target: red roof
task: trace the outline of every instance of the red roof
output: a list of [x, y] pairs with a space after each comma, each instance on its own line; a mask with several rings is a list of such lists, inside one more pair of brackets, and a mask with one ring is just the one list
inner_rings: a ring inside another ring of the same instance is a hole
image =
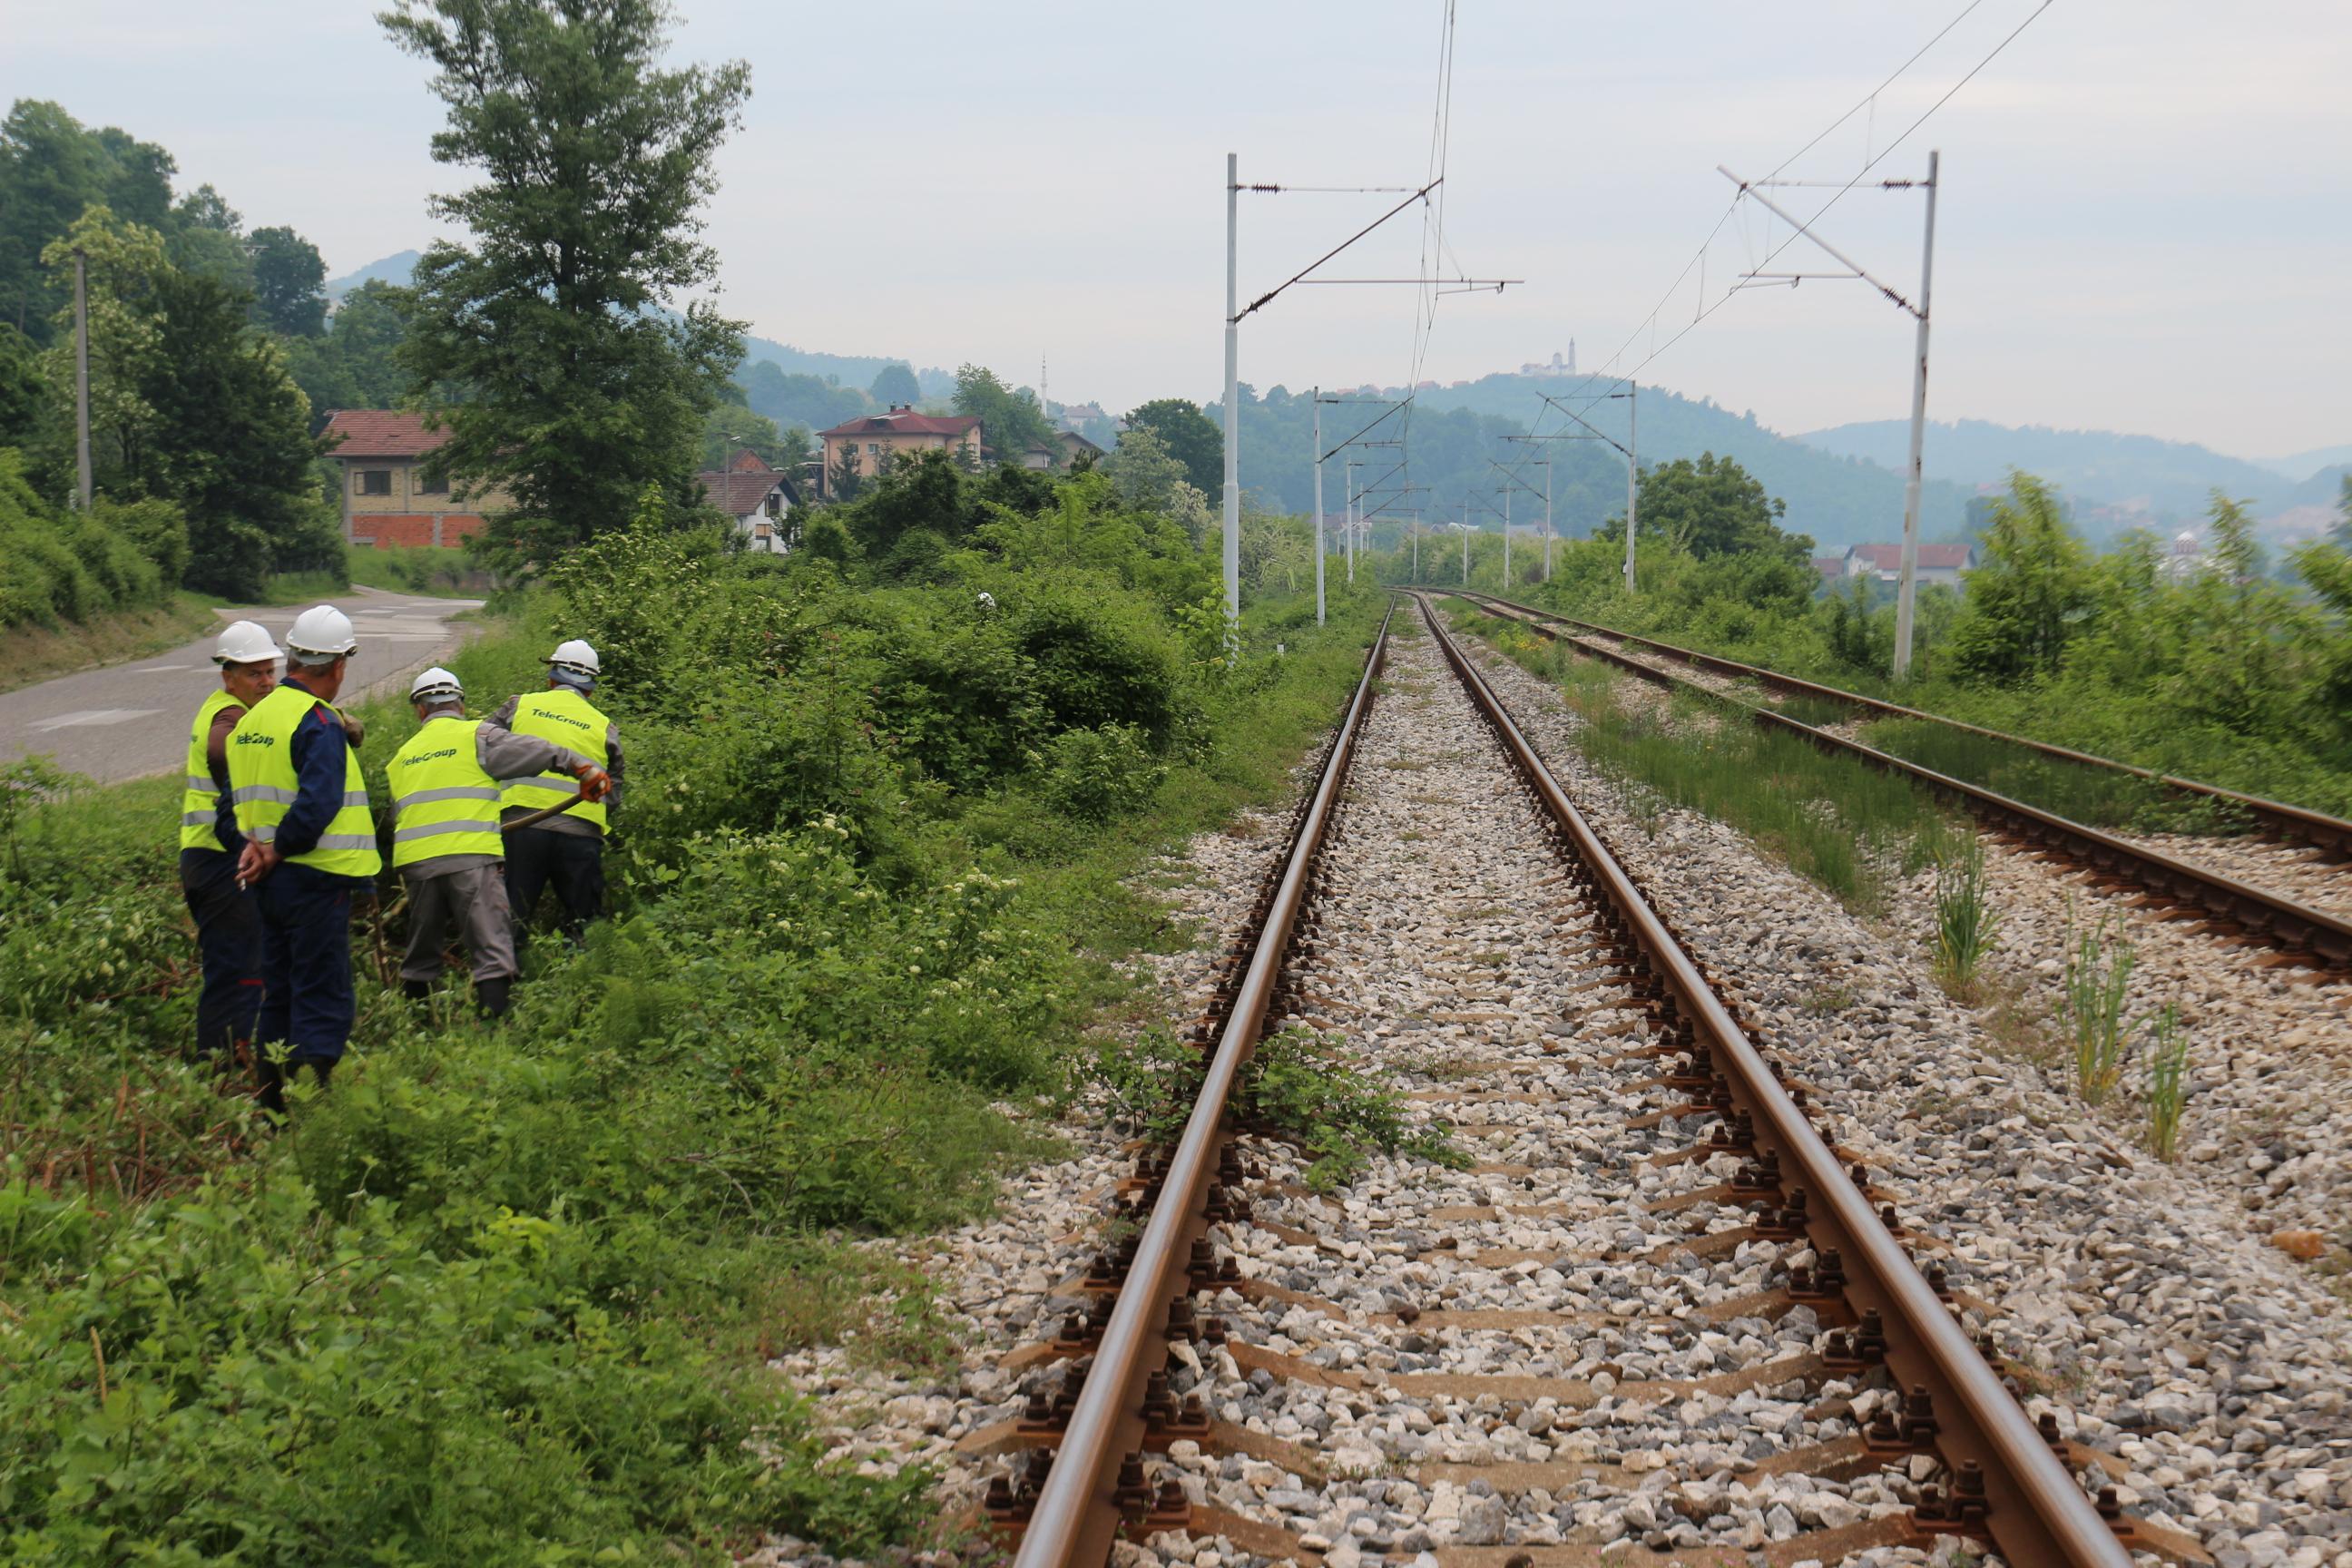
[[[770, 467], [748, 450], [733, 459], [726, 472], [702, 472], [697, 476], [705, 489], [707, 503], [730, 517], [742, 518], [762, 510], [768, 495], [780, 487], [784, 488], [788, 502], [798, 502], [785, 473]], [[747, 466], [742, 459], [748, 458], [757, 468]]]
[[973, 416], [930, 416], [907, 411], [896, 411], [886, 415], [862, 416], [819, 433], [822, 437], [850, 437], [874, 435], [928, 434], [956, 437], [979, 429], [981, 421]]
[[[1971, 547], [1964, 544], [1923, 544], [1917, 547], [1917, 565], [1920, 569], [1956, 570], [1967, 567]], [[1897, 544], [1860, 544], [1853, 547], [1852, 553], [1859, 557], [1875, 571], [1898, 571], [1901, 563], [1901, 546]]]
[[772, 471], [770, 465], [754, 451], [748, 447], [734, 454], [726, 466], [729, 471], [735, 472]]
[[414, 458], [433, 450], [448, 440], [451, 433], [446, 429], [426, 430], [424, 415], [402, 411], [376, 410], [339, 410], [331, 412], [324, 433], [330, 437], [341, 436], [342, 440], [332, 447], [331, 455], [341, 458]]

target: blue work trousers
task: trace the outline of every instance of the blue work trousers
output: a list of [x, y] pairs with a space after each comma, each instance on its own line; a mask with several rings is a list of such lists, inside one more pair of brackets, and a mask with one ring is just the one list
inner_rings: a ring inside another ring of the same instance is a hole
[[216, 850], [182, 849], [178, 864], [184, 901], [195, 923], [202, 970], [202, 988], [195, 1015], [199, 1053], [226, 1058], [253, 1037], [262, 994], [262, 926], [256, 894], [240, 890], [236, 884], [236, 856]]
[[349, 929], [353, 892], [367, 886], [366, 879], [329, 874], [306, 866], [280, 863], [255, 889], [262, 927], [263, 999], [254, 1039], [257, 1045], [286, 1044], [290, 1060], [334, 1062], [343, 1055], [356, 1016]]

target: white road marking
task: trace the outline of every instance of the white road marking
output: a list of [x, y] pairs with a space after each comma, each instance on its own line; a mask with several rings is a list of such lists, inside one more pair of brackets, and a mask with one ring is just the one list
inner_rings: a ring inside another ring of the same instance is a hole
[[69, 727], [95, 727], [114, 725], [159, 713], [162, 710], [95, 710], [76, 711], [45, 720], [33, 721], [29, 727], [35, 730], [45, 731]]

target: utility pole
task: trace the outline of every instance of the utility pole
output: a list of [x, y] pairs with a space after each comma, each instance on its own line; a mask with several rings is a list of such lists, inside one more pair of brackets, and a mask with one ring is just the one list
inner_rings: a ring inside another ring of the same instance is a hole
[[1237, 663], [1240, 646], [1239, 596], [1240, 500], [1238, 485], [1237, 332], [1239, 315], [1237, 279], [1237, 215], [1238, 202], [1237, 153], [1227, 153], [1227, 251], [1224, 352], [1223, 532], [1223, 561], [1227, 616], [1226, 640], [1229, 663]]
[[1356, 511], [1358, 503], [1355, 470], [1361, 465], [1360, 460], [1350, 458], [1346, 465], [1346, 488], [1344, 532], [1349, 583], [1352, 586], [1354, 583], [1354, 542]]
[[1325, 545], [1322, 479], [1323, 475], [1323, 451], [1320, 439], [1320, 403], [1319, 385], [1313, 389], [1313, 448], [1316, 458], [1314, 468], [1314, 522], [1317, 625], [1325, 625]]
[[1637, 531], [1638, 450], [1637, 402], [1638, 384], [1629, 382], [1627, 396], [1629, 404], [1628, 486], [1626, 515], [1626, 552], [1623, 571], [1626, 592], [1630, 597], [1636, 593], [1635, 566], [1635, 542]]
[[1545, 471], [1545, 547], [1543, 581], [1548, 583], [1551, 578], [1553, 530], [1551, 460], [1547, 454], [1542, 465]]
[[1469, 505], [1465, 499], [1463, 529], [1463, 552], [1462, 583], [1465, 588], [1470, 584], [1470, 560], [1471, 556], [1470, 541], [1471, 525], [1469, 521]]
[[1504, 531], [1503, 595], [1507, 598], [1513, 588], [1511, 570], [1512, 550], [1510, 510], [1512, 488], [1505, 487]]
[[76, 356], [77, 489], [79, 508], [86, 514], [93, 505], [93, 478], [89, 430], [89, 349], [85, 252], [78, 247], [73, 253], [75, 261]]
[[[1801, 181], [1746, 182], [1720, 164], [1717, 170], [1738, 185], [1742, 196], [1751, 197], [1849, 270], [1828, 274], [1749, 272], [1742, 276], [1746, 284], [1787, 283], [1792, 288], [1808, 276], [1862, 280], [1877, 289], [1887, 300], [1916, 318], [1916, 340], [1908, 462], [1906, 477], [1904, 531], [1901, 551], [1893, 676], [1899, 681], [1906, 677], [1912, 661], [1917, 541], [1923, 468], [1923, 447], [1930, 319], [1930, 301], [1937, 195], [1939, 185], [1939, 151], [1930, 150], [1925, 181], [1890, 179], [1874, 183], [1875, 188], [1895, 190], [1924, 187], [1927, 194], [1921, 280], [1916, 304], [1865, 269], [1761, 193], [1761, 186], [1806, 184]], [[1853, 183], [1840, 185], [1841, 194]]]
[[1914, 384], [1910, 424], [1893, 674], [1897, 683], [1907, 678], [1913, 647], [1916, 564], [1923, 474], [1923, 443], [1928, 360], [1932, 267], [1938, 174], [1939, 151], [1931, 150], [1928, 155], [1922, 270], [1916, 323]]

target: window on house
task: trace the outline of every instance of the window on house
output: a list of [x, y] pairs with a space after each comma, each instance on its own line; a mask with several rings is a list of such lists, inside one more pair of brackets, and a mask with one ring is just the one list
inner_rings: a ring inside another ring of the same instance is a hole
[[355, 471], [354, 493], [362, 496], [389, 496], [392, 489], [392, 474], [390, 469], [369, 469]]
[[880, 443], [867, 443], [866, 450], [869, 455], [878, 456], [882, 449]]
[[420, 470], [416, 473], [415, 491], [417, 495], [444, 496], [449, 494], [449, 485], [446, 478], [434, 479]]

